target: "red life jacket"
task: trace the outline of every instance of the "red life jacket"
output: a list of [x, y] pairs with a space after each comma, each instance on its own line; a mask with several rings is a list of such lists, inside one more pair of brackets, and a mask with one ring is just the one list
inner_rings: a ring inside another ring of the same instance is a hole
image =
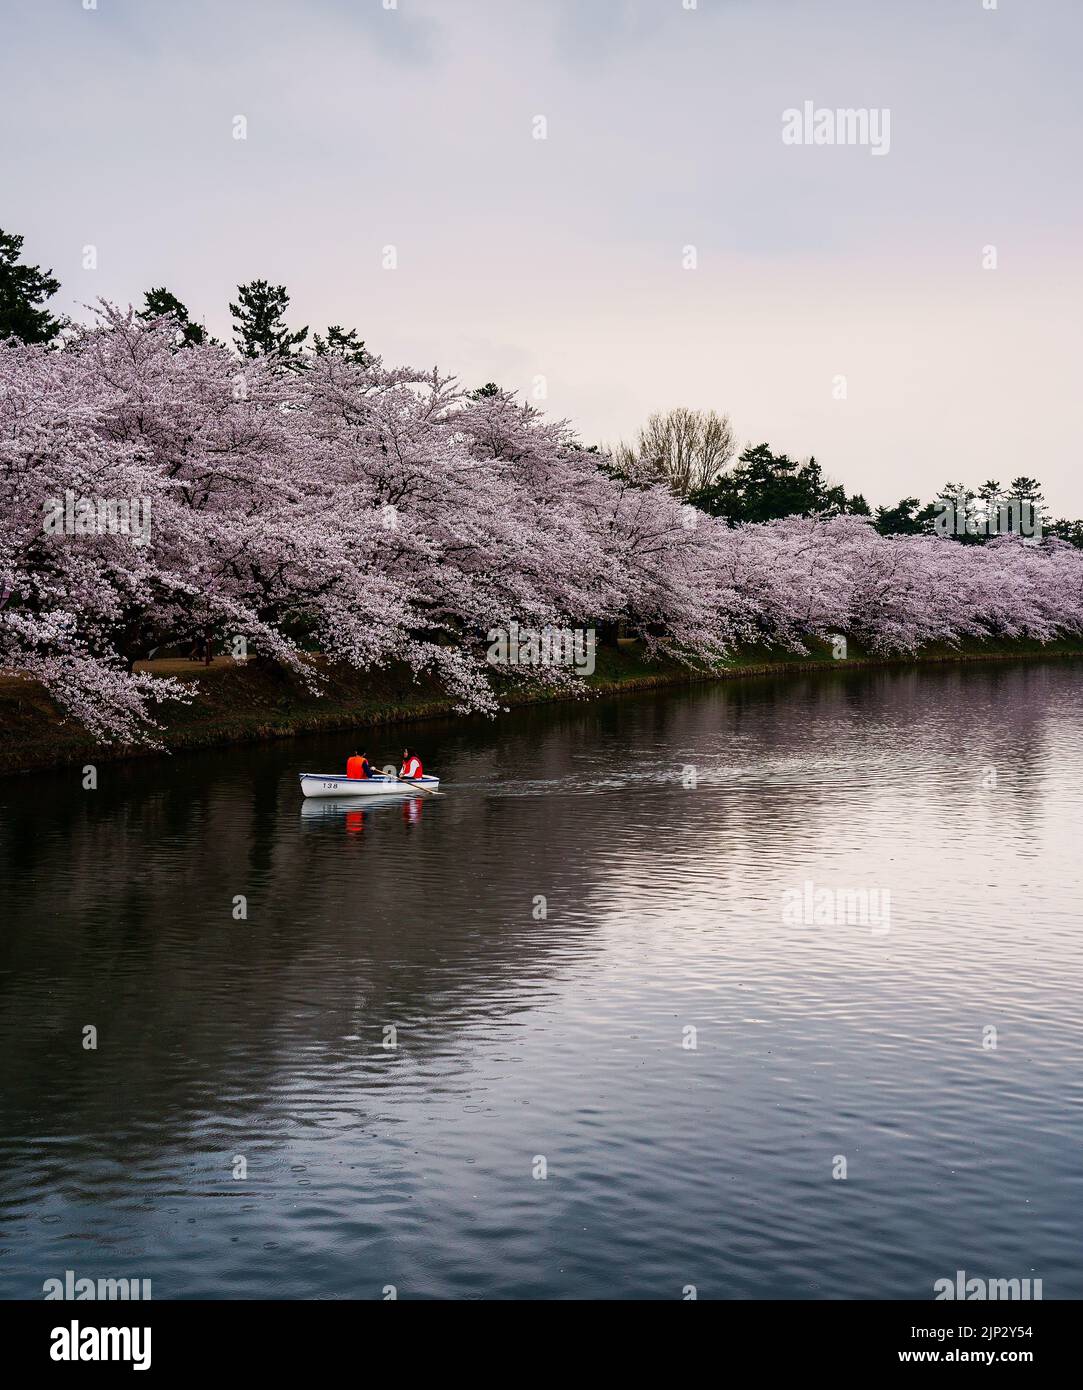
[[408, 761], [401, 766], [399, 775], [400, 779], [408, 779], [421, 778], [423, 774], [422, 764], [416, 755], [411, 755]]
[[347, 763], [347, 778], [352, 779], [362, 779], [370, 775], [366, 760], [357, 754], [348, 758]]

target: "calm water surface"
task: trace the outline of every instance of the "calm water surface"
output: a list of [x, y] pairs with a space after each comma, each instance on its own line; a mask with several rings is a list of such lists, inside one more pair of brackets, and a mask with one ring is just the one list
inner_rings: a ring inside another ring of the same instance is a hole
[[[1046, 1298], [1083, 1297], [1083, 1028], [1080, 1024], [1083, 722], [1078, 663], [790, 677], [522, 711], [497, 722], [437, 723], [411, 730], [447, 795], [349, 811], [301, 804], [296, 772], [340, 768], [354, 740], [338, 735], [100, 768], [100, 789], [84, 792], [76, 770], [0, 782], [0, 1295], [40, 1297], [43, 1280], [64, 1274], [152, 1278], [154, 1297], [379, 1297], [393, 1284], [401, 1297], [678, 1297], [692, 1283], [702, 1298], [928, 1298], [941, 1276], [1042, 1277]], [[787, 922], [783, 895], [805, 885], [890, 892], [890, 924]], [[398, 754], [401, 733], [366, 739], [381, 763]], [[84, 1026], [98, 1028], [97, 1051], [82, 1048]]]

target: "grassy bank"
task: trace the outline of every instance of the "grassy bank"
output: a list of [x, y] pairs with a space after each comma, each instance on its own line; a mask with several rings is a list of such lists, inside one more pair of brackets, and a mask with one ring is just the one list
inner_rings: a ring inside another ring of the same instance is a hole
[[[199, 683], [199, 692], [191, 705], [171, 703], [159, 707], [165, 746], [179, 750], [287, 737], [302, 733], [375, 727], [450, 715], [452, 704], [432, 680], [414, 681], [406, 668], [364, 674], [332, 669], [322, 698], [307, 694], [286, 672], [219, 659], [209, 667], [194, 662], [166, 660], [147, 664], [149, 669]], [[936, 662], [993, 661], [1083, 656], [1083, 640], [1043, 644], [1028, 641], [970, 642], [959, 648], [933, 645], [911, 659], [871, 657], [851, 642], [846, 661], [833, 660], [827, 645], [816, 643], [808, 656], [771, 648], [743, 650], [723, 673], [695, 672], [671, 662], [649, 662], [635, 642], [598, 650], [596, 672], [587, 681], [591, 694], [600, 695], [708, 680], [812, 670], [833, 670]], [[0, 679], [0, 774], [121, 757], [158, 755], [139, 749], [103, 747], [90, 740], [80, 726], [63, 718], [41, 687], [18, 679]], [[508, 690], [503, 703], [513, 706], [567, 697], [521, 689]]]

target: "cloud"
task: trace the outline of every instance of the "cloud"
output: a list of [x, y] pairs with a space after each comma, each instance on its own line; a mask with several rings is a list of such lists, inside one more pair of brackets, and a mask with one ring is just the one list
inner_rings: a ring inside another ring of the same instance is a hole
[[[288, 285], [299, 325], [351, 324], [392, 359], [437, 362], [467, 379], [527, 386], [544, 374], [553, 413], [572, 416], [590, 441], [630, 435], [652, 408], [681, 403], [730, 409], [741, 432], [801, 456], [813, 451], [836, 476], [883, 502], [959, 475], [1038, 473], [1057, 510], [1083, 513], [1083, 483], [1073, 463], [1079, 441], [1070, 370], [1081, 345], [1064, 287], [1074, 281], [1083, 195], [1072, 176], [1078, 120], [1069, 64], [1083, 34], [1083, 11], [1066, 0], [988, 11], [918, 0], [903, 6], [702, 0], [693, 12], [676, 0], [403, 0], [390, 12], [377, 0], [239, 0], [151, 6], [128, 0], [101, 0], [95, 13], [61, 0], [14, 7], [0, 55], [4, 228], [25, 233], [29, 257], [56, 269], [67, 311], [102, 294], [125, 303], [165, 283], [221, 336], [229, 336], [228, 303], [239, 280], [262, 277]], [[822, 106], [891, 109], [891, 154], [873, 159], [867, 149], [782, 145], [782, 112], [809, 99]], [[844, 407], [830, 393], [837, 372], [851, 378]], [[982, 247], [998, 246], [998, 270], [982, 270]], [[98, 247], [98, 271], [82, 269], [84, 245]], [[383, 271], [382, 251], [395, 245], [399, 269]], [[49, 99], [41, 98], [42, 55], [48, 55]], [[697, 270], [681, 269], [687, 245], [696, 247]], [[247, 118], [247, 139], [232, 138], [237, 114]], [[546, 116], [548, 139], [534, 139], [537, 115]]]

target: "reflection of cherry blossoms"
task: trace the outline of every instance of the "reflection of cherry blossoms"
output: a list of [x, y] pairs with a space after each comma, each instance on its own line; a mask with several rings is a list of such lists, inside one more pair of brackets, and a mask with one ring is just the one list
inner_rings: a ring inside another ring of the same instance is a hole
[[[705, 663], [719, 662], [740, 642], [772, 642], [800, 649], [805, 637], [844, 631], [878, 651], [913, 650], [926, 642], [986, 634], [1041, 637], [1083, 632], [1083, 554], [1054, 540], [1036, 547], [1008, 539], [970, 547], [932, 537], [881, 537], [862, 518], [793, 519], [734, 528], [682, 505], [663, 489], [616, 479], [567, 429], [499, 394], [468, 400], [440, 376], [359, 364], [333, 353], [308, 359], [303, 370], [283, 371], [267, 360], [240, 361], [213, 344], [177, 349], [168, 322], [151, 327], [108, 306], [59, 353], [10, 341], [0, 345], [0, 667], [39, 679], [61, 706], [101, 738], [146, 738], [154, 700], [181, 696], [187, 687], [131, 668], [154, 651], [244, 638], [250, 653], [285, 664], [310, 686], [319, 682], [306, 650], [365, 670], [397, 660], [439, 677], [463, 709], [495, 708], [485, 634], [514, 620], [533, 629], [624, 623], [654, 652]], [[109, 502], [148, 498], [152, 522], [145, 544], [107, 530], [49, 533], [42, 518], [69, 496]], [[573, 673], [554, 667], [530, 672], [534, 678], [570, 681]]]

